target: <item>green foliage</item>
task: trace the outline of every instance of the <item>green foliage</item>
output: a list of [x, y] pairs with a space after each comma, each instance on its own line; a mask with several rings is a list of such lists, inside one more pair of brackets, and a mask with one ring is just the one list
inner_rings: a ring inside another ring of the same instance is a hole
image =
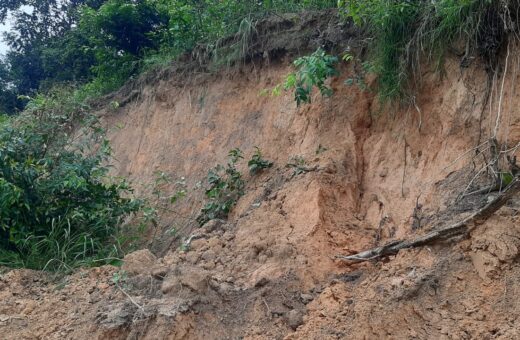
[[244, 193], [245, 184], [240, 173], [236, 167], [238, 161], [243, 158], [242, 153], [240, 149], [234, 149], [229, 152], [229, 159], [226, 167], [219, 165], [209, 171], [207, 178], [209, 186], [205, 192], [206, 197], [208, 201], [201, 210], [200, 214], [197, 218], [197, 222], [202, 226], [207, 222], [213, 219], [222, 218], [226, 218], [231, 210], [235, 205], [237, 201]]
[[[72, 84], [76, 88], [83, 88], [90, 98], [105, 94], [118, 88], [126, 81], [143, 70], [169, 65], [176, 57], [201, 45], [207, 46], [216, 66], [228, 65], [244, 58], [250, 45], [257, 21], [272, 13], [295, 12], [311, 9], [334, 8], [335, 0], [244, 1], [228, 0], [217, 1], [205, 0], [52, 0], [32, 1], [32, 16], [23, 11], [22, 5], [27, 5], [27, 1], [15, 0], [0, 0], [0, 23], [10, 13], [15, 22], [12, 32], [5, 37], [12, 50], [6, 55], [5, 72], [0, 69], [0, 110], [12, 114], [23, 108], [24, 102], [16, 100], [18, 95], [33, 96], [35, 92], [45, 92], [62, 83]], [[2, 86], [7, 81], [10, 86]]]
[[499, 172], [499, 181], [502, 188], [504, 188], [506, 187], [514, 180], [515, 176], [510, 172]]
[[294, 61], [294, 65], [297, 71], [288, 75], [285, 82], [284, 87], [285, 90], [294, 89], [295, 100], [298, 106], [302, 103], [311, 103], [311, 94], [314, 87], [318, 88], [322, 96], [329, 96], [333, 93], [331, 88], [325, 85], [325, 80], [334, 76], [339, 75], [339, 73], [334, 66], [339, 61], [337, 57], [328, 55], [320, 48], [309, 56], [301, 57]]
[[[186, 181], [184, 177], [182, 177], [176, 181], [173, 180], [172, 176], [162, 171], [158, 171], [155, 175], [156, 175], [153, 188], [152, 193], [155, 197], [156, 201], [160, 207], [170, 205], [176, 203], [187, 195], [187, 190]], [[167, 186], [174, 186], [173, 193], [164, 194]]]
[[315, 152], [316, 156], [317, 155], [321, 154], [327, 151], [328, 149], [322, 145], [320, 144], [319, 144]]
[[[490, 14], [499, 8], [498, 1], [492, 0], [441, 0], [437, 1], [339, 0], [339, 7], [344, 10], [344, 14], [353, 20], [356, 25], [366, 28], [372, 36], [369, 44], [370, 54], [369, 70], [377, 75], [379, 96], [383, 101], [403, 98], [407, 96], [419, 76], [420, 58], [425, 57], [440, 64], [447, 49], [455, 42], [461, 40], [466, 43], [465, 53], [467, 58], [471, 50], [481, 47], [482, 40], [489, 40], [487, 35], [500, 34], [500, 29], [503, 25], [502, 20], [495, 14], [494, 22], [488, 28]], [[501, 11], [506, 13], [511, 10], [505, 5]], [[500, 40], [499, 35], [491, 38]], [[491, 43], [500, 45], [499, 40]], [[493, 46], [495, 53], [499, 46]]]
[[10, 266], [22, 266], [27, 268], [56, 270], [69, 269], [81, 265], [92, 265], [112, 262], [119, 253], [118, 232], [124, 218], [140, 209], [142, 202], [129, 198], [131, 190], [125, 180], [111, 180], [107, 175], [108, 168], [105, 164], [109, 157], [110, 149], [94, 119], [86, 120], [83, 129], [84, 139], [69, 135], [72, 120], [66, 115], [62, 115], [51, 109], [53, 104], [49, 100], [38, 99], [31, 102], [30, 107], [34, 114], [25, 114], [0, 127], [0, 264]]
[[[5, 22], [9, 13], [12, 27], [10, 31], [3, 34], [5, 42], [9, 45], [10, 49], [4, 58], [8, 71], [7, 77], [10, 83], [8, 95], [13, 92], [17, 95], [31, 95], [37, 90], [49, 88], [59, 82], [83, 82], [90, 79], [90, 69], [94, 61], [94, 56], [86, 46], [86, 37], [77, 29], [78, 9], [83, 5], [98, 7], [103, 0], [46, 0], [36, 1], [14, 0], [0, 0], [0, 22]], [[23, 107], [23, 103], [17, 103], [16, 109]], [[0, 73], [0, 83], [4, 79]], [[0, 85], [0, 96], [4, 95], [1, 90]], [[32, 10], [28, 13], [28, 5]], [[7, 113], [14, 114], [16, 110]]]
[[125, 283], [128, 279], [128, 274], [127, 272], [123, 270], [119, 270], [113, 274], [112, 281], [115, 285], [120, 286], [125, 284]]
[[269, 168], [273, 166], [273, 162], [263, 159], [263, 157], [261, 151], [258, 147], [255, 147], [255, 151], [252, 157], [248, 162], [248, 165], [249, 171], [251, 175], [255, 175], [265, 169]]
[[21, 106], [21, 101], [17, 97], [16, 91], [10, 85], [12, 82], [12, 76], [10, 72], [9, 65], [0, 57], [0, 115], [5, 114], [12, 114], [16, 112]]

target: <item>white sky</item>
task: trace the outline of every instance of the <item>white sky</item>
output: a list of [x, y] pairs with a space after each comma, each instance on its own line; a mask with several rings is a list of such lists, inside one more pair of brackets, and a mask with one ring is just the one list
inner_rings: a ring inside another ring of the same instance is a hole
[[[5, 24], [0, 24], [0, 55], [4, 55], [7, 52], [8, 48], [7, 44], [3, 41], [3, 33], [9, 31], [11, 27], [10, 19], [8, 17]], [[21, 7], [22, 10], [28, 13], [32, 13], [32, 6], [29, 6], [25, 5]]]
[[5, 54], [5, 51], [6, 53], [8, 47], [7, 46], [3, 40], [3, 36], [2, 38], [3, 32], [9, 31], [10, 25], [8, 22], [7, 25], [0, 25], [0, 54]]

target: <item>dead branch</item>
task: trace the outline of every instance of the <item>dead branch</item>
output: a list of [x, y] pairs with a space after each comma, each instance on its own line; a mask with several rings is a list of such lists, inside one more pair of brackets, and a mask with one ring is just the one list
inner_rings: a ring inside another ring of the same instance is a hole
[[361, 262], [396, 254], [402, 249], [419, 247], [434, 243], [441, 240], [445, 240], [457, 236], [466, 235], [477, 226], [482, 224], [488, 219], [516, 194], [520, 191], [520, 178], [516, 177], [505, 190], [485, 206], [464, 219], [452, 225], [435, 230], [425, 235], [409, 240], [396, 240], [379, 247], [374, 248], [352, 255], [347, 256], [343, 255], [337, 255], [336, 258], [347, 261], [354, 262]]
[[136, 306], [139, 310], [144, 311], [144, 307], [138, 304], [122, 287], [118, 284], [117, 286], [120, 291]]

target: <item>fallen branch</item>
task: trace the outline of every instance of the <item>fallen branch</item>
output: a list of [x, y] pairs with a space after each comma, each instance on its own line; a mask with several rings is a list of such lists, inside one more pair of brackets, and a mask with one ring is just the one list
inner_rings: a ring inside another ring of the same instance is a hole
[[396, 240], [379, 247], [374, 248], [352, 255], [347, 256], [343, 255], [337, 255], [336, 258], [347, 261], [356, 262], [361, 262], [396, 254], [402, 249], [418, 247], [434, 243], [441, 240], [445, 240], [453, 237], [467, 234], [475, 227], [482, 224], [488, 219], [508, 201], [516, 194], [520, 191], [520, 178], [515, 176], [515, 179], [495, 198], [485, 206], [466, 218], [452, 225], [435, 230], [425, 235], [409, 240]]

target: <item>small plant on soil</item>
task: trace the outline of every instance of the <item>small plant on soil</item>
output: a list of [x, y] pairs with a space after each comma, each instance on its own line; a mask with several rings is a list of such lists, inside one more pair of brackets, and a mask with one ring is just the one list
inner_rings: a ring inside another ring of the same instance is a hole
[[241, 150], [237, 148], [230, 151], [228, 155], [229, 159], [226, 166], [218, 165], [209, 171], [207, 178], [209, 186], [205, 192], [206, 197], [208, 201], [203, 207], [197, 219], [200, 226], [213, 219], [220, 218], [226, 218], [231, 210], [235, 205], [237, 201], [244, 193], [244, 188], [245, 184], [240, 173], [236, 167], [238, 161], [243, 158]]
[[327, 151], [328, 149], [322, 145], [320, 144], [319, 144], [315, 152], [317, 156], [318, 155], [322, 153]]
[[294, 177], [298, 175], [313, 171], [317, 171], [319, 168], [318, 166], [309, 167], [306, 162], [304, 158], [301, 156], [293, 156], [289, 162], [286, 166], [287, 168], [291, 168], [293, 169], [293, 173], [291, 177]]
[[293, 173], [292, 177], [299, 175], [306, 172], [306, 163], [305, 159], [301, 156], [294, 156], [287, 165], [288, 168], [292, 168], [293, 169]]
[[286, 79], [284, 85], [284, 90], [294, 89], [295, 100], [298, 106], [302, 103], [311, 103], [311, 94], [314, 87], [318, 88], [322, 96], [331, 96], [333, 92], [331, 88], [324, 84], [328, 78], [339, 75], [339, 72], [334, 67], [338, 60], [336, 56], [327, 55], [323, 49], [320, 48], [309, 56], [306, 56], [296, 59], [293, 64], [297, 70], [293, 73], [289, 74]]
[[248, 165], [249, 171], [251, 175], [255, 175], [262, 171], [263, 170], [269, 168], [273, 166], [273, 162], [264, 159], [262, 155], [261, 150], [257, 147], [255, 147], [255, 152], [250, 160], [248, 161]]
[[366, 78], [368, 74], [373, 73], [373, 65], [369, 62], [360, 62], [361, 68], [356, 70], [353, 75], [345, 80], [344, 83], [345, 85], [350, 86], [356, 85], [361, 91], [370, 91], [372, 90], [366, 82]]
[[111, 280], [114, 285], [124, 293], [124, 294], [128, 296], [128, 293], [125, 291], [129, 288], [129, 284], [128, 280], [129, 276], [127, 271], [121, 269], [114, 273]]
[[118, 286], [122, 285], [128, 278], [128, 273], [124, 270], [119, 270], [113, 274], [112, 281], [112, 282]]
[[[187, 195], [186, 179], [182, 177], [175, 181], [172, 176], [162, 171], [158, 171], [155, 175], [155, 179], [153, 188], [152, 193], [154, 196], [158, 205], [164, 208], [168, 205], [176, 203]], [[173, 191], [167, 189], [171, 188], [173, 185]], [[167, 194], [166, 191], [171, 191]]]

